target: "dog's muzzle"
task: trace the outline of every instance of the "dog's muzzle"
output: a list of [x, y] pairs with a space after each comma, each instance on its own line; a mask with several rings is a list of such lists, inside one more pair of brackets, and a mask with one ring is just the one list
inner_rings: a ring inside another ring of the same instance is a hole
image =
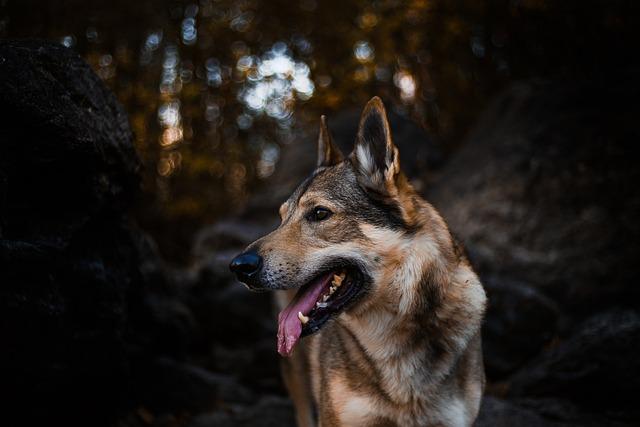
[[235, 273], [238, 280], [244, 283], [248, 286], [255, 289], [256, 288], [258, 276], [263, 264], [262, 258], [255, 250], [250, 250], [235, 257], [231, 262], [229, 266], [230, 270]]

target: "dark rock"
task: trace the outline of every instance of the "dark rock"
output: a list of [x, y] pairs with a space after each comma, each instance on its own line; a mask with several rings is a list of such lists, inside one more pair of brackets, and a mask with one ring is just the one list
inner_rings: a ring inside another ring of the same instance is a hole
[[132, 145], [132, 136], [124, 112], [113, 96], [77, 54], [57, 44], [34, 41], [2, 41], [0, 45], [0, 115], [3, 121], [0, 127], [0, 284], [0, 338], [3, 344], [0, 367], [4, 393], [3, 418], [11, 425], [35, 424], [63, 425], [109, 424], [132, 398], [128, 387], [132, 367], [130, 354], [131, 314], [140, 304], [139, 294], [146, 276], [154, 270], [151, 265], [158, 262], [145, 247], [144, 236], [123, 215], [138, 186], [139, 162]]
[[91, 219], [107, 211], [112, 213], [124, 211], [138, 185], [140, 163], [133, 149], [131, 132], [125, 112], [113, 95], [77, 54], [61, 45], [38, 41], [3, 41], [0, 45], [0, 92], [3, 96], [0, 111], [3, 123], [0, 129], [0, 237], [23, 242], [36, 241], [54, 246], [67, 245], [73, 233]]
[[280, 427], [295, 426], [292, 404], [289, 400], [281, 397], [271, 396], [265, 396], [250, 407], [238, 406], [228, 408], [226, 411], [221, 410], [211, 413], [199, 415], [192, 420], [188, 427], [207, 427], [211, 426], [224, 427]]
[[629, 426], [630, 424], [607, 418], [591, 410], [585, 411], [566, 401], [557, 399], [526, 399], [508, 400], [487, 396], [483, 400], [479, 415], [474, 425], [478, 427], [508, 427], [512, 426], [527, 427], [596, 427], [604, 426], [619, 427]]
[[522, 407], [508, 401], [493, 397], [484, 397], [479, 415], [474, 425], [477, 427], [509, 427], [513, 426], [524, 427], [565, 427], [571, 425], [563, 423], [551, 421], [544, 418], [539, 414], [533, 410]]
[[553, 299], [568, 313], [581, 317], [592, 313], [594, 307], [621, 306], [638, 306], [640, 288], [635, 285], [637, 274], [632, 266], [640, 252], [640, 224], [637, 220], [640, 204], [640, 168], [636, 166], [635, 146], [640, 134], [636, 121], [639, 111], [636, 100], [640, 91], [635, 73], [621, 74], [605, 81], [544, 83], [531, 82], [514, 85], [488, 107], [464, 146], [451, 158], [429, 190], [429, 197], [467, 247], [471, 259], [484, 277], [493, 276], [534, 286]]
[[138, 381], [145, 388], [137, 392], [143, 397], [141, 403], [154, 414], [171, 413], [182, 411], [197, 411], [212, 408], [214, 405], [219, 384], [219, 379], [207, 371], [194, 366], [176, 362], [167, 358], [159, 358], [159, 359], [139, 368], [136, 374]]
[[[197, 233], [193, 244], [192, 255], [194, 263], [217, 277], [224, 277], [233, 278], [228, 267], [232, 258], [242, 251], [250, 243], [278, 227], [276, 207], [260, 221], [250, 221], [246, 219], [230, 219], [222, 220], [210, 226], [205, 227]], [[270, 205], [276, 204], [278, 202], [271, 200]]]
[[616, 310], [593, 316], [578, 327], [571, 337], [554, 348], [532, 361], [510, 379], [509, 397], [555, 397], [569, 400], [589, 410], [596, 408], [601, 412], [619, 413], [618, 417], [628, 421], [640, 421], [640, 413], [635, 392], [640, 386], [640, 313], [632, 311], [620, 311]]
[[[0, 90], [4, 97], [0, 113], [5, 121], [0, 130], [0, 330], [4, 349], [0, 363], [4, 389], [11, 392], [11, 407], [4, 411], [6, 419], [16, 418], [14, 425], [50, 424], [59, 425], [109, 425], [137, 408], [161, 424], [175, 414], [211, 410], [219, 400], [246, 404], [254, 400], [254, 394], [236, 379], [253, 379], [252, 385], [275, 373], [236, 364], [233, 376], [213, 373], [189, 361], [189, 356], [215, 353], [214, 340], [245, 350], [247, 363], [259, 365], [251, 347], [252, 339], [265, 334], [257, 317], [249, 335], [236, 318], [236, 312], [250, 320], [254, 295], [237, 288], [230, 294], [212, 270], [171, 272], [164, 266], [153, 243], [132, 224], [126, 213], [139, 184], [139, 163], [132, 144], [132, 135], [121, 106], [77, 54], [59, 45], [36, 41], [0, 43]], [[237, 325], [235, 329], [222, 327], [229, 324]]]
[[243, 383], [258, 391], [272, 393], [284, 393], [279, 370], [279, 357], [275, 349], [277, 324], [271, 294], [251, 292], [233, 279], [222, 279], [210, 270], [206, 263], [201, 265], [196, 279], [190, 286], [188, 294], [185, 299], [198, 324], [198, 334], [194, 340], [201, 353], [209, 355], [209, 368], [218, 371], [233, 374]]
[[233, 376], [213, 373], [207, 370], [191, 364], [177, 362], [169, 358], [159, 358], [144, 366], [140, 366], [135, 374], [137, 384], [142, 388], [136, 392], [142, 397], [139, 403], [156, 416], [164, 414], [180, 413], [184, 412], [195, 413], [213, 409], [221, 401], [227, 401], [245, 403], [250, 403], [254, 401], [255, 397], [250, 390], [240, 385]]
[[462, 240], [488, 291], [489, 305], [483, 332], [485, 362], [490, 382], [499, 379], [505, 382], [489, 387], [490, 392], [507, 386], [509, 401], [486, 399], [478, 425], [637, 425], [640, 415], [633, 402], [640, 377], [638, 359], [638, 296], [637, 275], [634, 266], [640, 250], [640, 226], [636, 219], [640, 209], [640, 169], [636, 167], [634, 146], [640, 134], [636, 125], [638, 88], [635, 73], [621, 73], [615, 80], [583, 82], [529, 82], [512, 85], [486, 109], [466, 142], [443, 167], [428, 190], [428, 199], [440, 210], [454, 233]]
[[483, 348], [485, 363], [485, 368], [490, 377], [496, 379], [502, 378], [511, 373], [532, 357], [538, 354], [546, 343], [552, 338], [557, 331], [560, 314], [560, 310], [554, 302], [535, 288], [520, 283], [508, 282], [487, 278], [484, 282], [488, 295], [489, 301], [483, 328]]
[[584, 407], [576, 405], [568, 400], [556, 398], [522, 398], [510, 400], [513, 404], [530, 411], [535, 412], [550, 422], [555, 422], [584, 427], [598, 427], [602, 426], [617, 427], [630, 427], [638, 424], [631, 421], [624, 421], [624, 416], [614, 411], [607, 411], [599, 406]]

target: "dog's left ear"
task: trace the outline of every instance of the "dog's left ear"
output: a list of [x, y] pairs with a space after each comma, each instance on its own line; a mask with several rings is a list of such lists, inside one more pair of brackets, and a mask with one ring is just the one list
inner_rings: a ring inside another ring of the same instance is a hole
[[385, 108], [380, 98], [376, 96], [368, 102], [361, 116], [359, 127], [354, 149], [350, 156], [352, 162], [358, 174], [359, 180], [365, 187], [386, 195], [394, 195], [396, 188], [396, 180], [400, 172], [399, 157], [398, 149], [393, 143]]
[[340, 150], [333, 142], [329, 129], [328, 129], [326, 117], [322, 114], [318, 142], [318, 150], [317, 167], [327, 167], [335, 165], [339, 163], [343, 160], [343, 156]]

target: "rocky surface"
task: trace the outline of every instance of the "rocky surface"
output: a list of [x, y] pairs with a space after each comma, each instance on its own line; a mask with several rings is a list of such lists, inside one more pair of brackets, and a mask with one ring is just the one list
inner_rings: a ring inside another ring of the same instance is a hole
[[254, 309], [269, 314], [269, 302], [230, 286], [228, 278], [205, 268], [194, 271], [169, 271], [158, 256], [153, 243], [132, 222], [126, 211], [138, 190], [140, 164], [132, 145], [132, 136], [124, 110], [77, 53], [58, 45], [39, 41], [5, 41], [0, 44], [0, 116], [4, 120], [0, 130], [0, 332], [3, 350], [0, 356], [0, 371], [3, 381], [3, 420], [11, 425], [183, 425], [194, 413], [217, 411], [231, 424], [237, 414], [247, 424], [252, 417], [269, 421], [269, 408], [274, 407], [274, 419], [281, 420], [288, 404], [280, 383], [275, 352], [266, 349], [264, 326], [255, 320], [255, 328], [245, 329]]
[[[137, 190], [139, 164], [131, 143], [131, 134], [123, 110], [81, 59], [65, 48], [44, 42], [0, 42], [0, 116], [4, 121], [0, 129], [0, 329], [3, 347], [0, 363], [4, 390], [13, 397], [4, 404], [4, 419], [16, 419], [11, 425], [224, 426], [293, 426], [292, 409], [279, 376], [273, 315], [269, 295], [251, 293], [235, 283], [225, 268], [233, 253], [277, 225], [276, 208], [296, 183], [312, 169], [316, 150], [312, 137], [283, 151], [283, 165], [270, 182], [268, 196], [255, 197], [245, 213], [203, 229], [194, 245], [192, 266], [184, 271], [166, 268], [152, 243], [132, 222], [126, 211]], [[634, 262], [638, 249], [639, 172], [630, 150], [638, 137], [633, 75], [621, 74], [614, 84], [525, 82], [511, 87], [490, 106], [460, 149], [446, 160], [427, 137], [400, 115], [391, 117], [396, 140], [411, 178], [440, 210], [465, 245], [488, 290], [490, 302], [484, 329], [484, 348], [489, 384], [477, 426], [561, 426], [638, 425], [640, 414], [633, 402], [639, 379], [640, 314]], [[358, 116], [348, 112], [328, 120], [340, 145], [348, 151]]]
[[615, 418], [634, 420], [640, 419], [640, 413], [634, 391], [637, 390], [640, 373], [640, 360], [636, 356], [640, 350], [640, 312], [628, 310], [611, 310], [590, 317], [575, 328], [568, 337], [529, 362], [510, 379], [509, 396], [552, 397], [571, 401], [592, 411], [596, 408], [600, 411], [608, 412]]
[[513, 86], [488, 108], [462, 149], [452, 157], [429, 193], [429, 197], [447, 218], [451, 227], [466, 243], [472, 259], [484, 274], [520, 281], [536, 287], [559, 302], [570, 315], [581, 316], [592, 313], [594, 306], [633, 303], [638, 297], [638, 287], [628, 285], [638, 277], [629, 266], [638, 253], [640, 226], [635, 220], [640, 202], [637, 186], [640, 176], [633, 154], [639, 132], [633, 124], [639, 109], [633, 101], [638, 94], [634, 74], [620, 74], [613, 85], [610, 80], [580, 84], [574, 82], [548, 83], [524, 83]]
[[[522, 83], [512, 86], [489, 106], [461, 149], [436, 174], [426, 194], [446, 218], [453, 232], [464, 242], [473, 264], [477, 267], [489, 294], [489, 307], [483, 331], [485, 361], [490, 380], [489, 391], [508, 399], [487, 404], [482, 409], [503, 417], [519, 419], [518, 425], [595, 425], [636, 424], [640, 418], [630, 390], [640, 386], [637, 363], [638, 345], [637, 332], [639, 311], [637, 277], [634, 261], [640, 252], [640, 227], [635, 219], [640, 211], [639, 170], [635, 165], [634, 146], [640, 134], [634, 122], [639, 110], [633, 101], [638, 94], [634, 73], [621, 73], [611, 80], [586, 82]], [[477, 425], [503, 425], [490, 421], [493, 416], [483, 415]]]
[[[137, 185], [139, 164], [131, 143], [131, 135], [126, 116], [111, 94], [81, 59], [62, 47], [34, 42], [3, 42], [0, 46], [0, 113], [3, 123], [0, 127], [0, 308], [3, 349], [1, 359], [3, 386], [11, 395], [6, 413], [23, 412], [25, 419], [54, 420], [72, 415], [75, 419], [97, 412], [111, 412], [122, 404], [122, 393], [131, 367], [125, 353], [129, 296], [139, 287], [141, 280], [140, 259], [145, 257], [143, 240], [129, 225], [122, 214]], [[73, 401], [74, 413], [69, 408]]]

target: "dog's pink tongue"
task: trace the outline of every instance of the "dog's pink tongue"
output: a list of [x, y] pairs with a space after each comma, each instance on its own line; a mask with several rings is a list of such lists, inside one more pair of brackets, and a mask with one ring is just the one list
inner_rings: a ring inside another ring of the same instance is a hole
[[328, 286], [332, 277], [332, 273], [329, 273], [315, 280], [303, 294], [298, 293], [285, 309], [279, 313], [278, 320], [278, 326], [277, 349], [282, 356], [289, 356], [300, 337], [302, 330], [302, 325], [298, 317], [298, 311], [305, 315], [309, 314], [324, 291]]

